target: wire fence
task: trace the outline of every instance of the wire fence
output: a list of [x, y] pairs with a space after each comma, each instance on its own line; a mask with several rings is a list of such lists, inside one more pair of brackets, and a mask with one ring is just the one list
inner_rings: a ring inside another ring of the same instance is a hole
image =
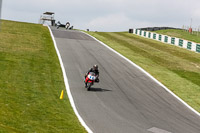
[[198, 28], [196, 27], [187, 26], [183, 25], [182, 29], [187, 32], [194, 35], [200, 36], [200, 25]]

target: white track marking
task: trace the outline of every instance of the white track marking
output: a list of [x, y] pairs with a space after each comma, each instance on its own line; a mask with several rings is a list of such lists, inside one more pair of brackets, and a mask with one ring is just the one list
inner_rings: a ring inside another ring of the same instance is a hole
[[58, 50], [56, 42], [52, 32], [49, 26], [48, 27], [48, 28], [50, 32], [54, 45], [54, 46], [56, 50], [56, 52], [58, 56], [61, 67], [63, 74], [65, 85], [69, 99], [72, 107], [75, 113], [83, 127], [87, 130], [88, 133], [93, 133], [92, 131], [86, 124], [82, 118], [79, 114], [77, 110], [72, 96], [68, 82], [67, 76], [65, 70], [62, 60], [59, 50]]
[[147, 130], [153, 133], [171, 133], [173, 132], [169, 132], [165, 130], [154, 127], [151, 128]]

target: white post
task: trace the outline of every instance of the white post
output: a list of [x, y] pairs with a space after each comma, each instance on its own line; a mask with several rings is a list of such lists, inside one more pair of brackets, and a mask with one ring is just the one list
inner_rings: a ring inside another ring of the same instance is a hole
[[141, 36], [145, 37], [144, 36], [144, 32], [143, 30]]
[[151, 39], [153, 39], [153, 32], [151, 32]]
[[189, 41], [183, 40], [183, 48], [186, 48], [187, 50], [187, 42]]
[[146, 36], [144, 37], [148, 38], [149, 33], [150, 32], [146, 31]]
[[175, 38], [175, 45], [178, 46], [179, 46], [179, 38]]
[[136, 29], [133, 29], [133, 34], [135, 34]]
[[161, 35], [162, 39], [161, 38], [161, 42], [165, 42], [165, 36], [163, 35]]
[[196, 43], [192, 42], [191, 50], [194, 51], [196, 51]]
[[169, 41], [165, 42], [171, 44], [171, 38], [172, 37], [168, 36], [168, 40]]

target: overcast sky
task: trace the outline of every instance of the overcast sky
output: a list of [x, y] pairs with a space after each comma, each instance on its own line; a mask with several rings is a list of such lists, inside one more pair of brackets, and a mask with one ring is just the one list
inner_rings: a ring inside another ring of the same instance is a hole
[[2, 19], [21, 21], [25, 22], [38, 23], [39, 18], [42, 13], [48, 11], [55, 12], [55, 17], [56, 21], [61, 21], [61, 23], [66, 23], [68, 20], [75, 28], [84, 30], [89, 29], [95, 31], [126, 31], [130, 28], [135, 28], [155, 26], [165, 26], [176, 27], [180, 28], [184, 25], [190, 25], [192, 17], [192, 26], [196, 28], [200, 27], [200, 0], [3, 0], [2, 13]]

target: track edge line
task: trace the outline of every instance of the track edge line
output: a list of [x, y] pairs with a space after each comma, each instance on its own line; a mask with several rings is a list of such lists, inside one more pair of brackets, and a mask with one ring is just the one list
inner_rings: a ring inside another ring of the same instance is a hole
[[84, 121], [83, 119], [78, 112], [73, 99], [70, 89], [67, 76], [65, 71], [64, 64], [63, 64], [61, 56], [59, 51], [57, 47], [57, 43], [56, 42], [53, 34], [49, 26], [47, 26], [50, 32], [54, 45], [57, 55], [59, 59], [60, 64], [63, 74], [64, 81], [65, 85], [69, 100], [70, 100], [70, 103], [77, 117], [81, 124], [86, 130], [88, 133], [93, 133], [92, 131], [87, 125]]

